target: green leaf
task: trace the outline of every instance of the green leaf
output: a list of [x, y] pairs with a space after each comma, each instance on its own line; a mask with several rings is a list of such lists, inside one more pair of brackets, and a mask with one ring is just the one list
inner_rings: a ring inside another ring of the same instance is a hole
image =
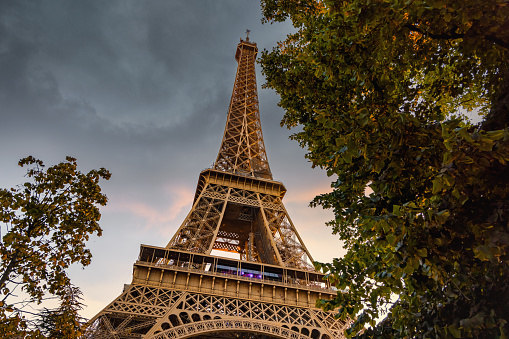
[[425, 248], [421, 248], [423, 249], [419, 249], [418, 248], [417, 253], [420, 257], [427, 257], [427, 249]]
[[490, 246], [482, 245], [481, 246], [477, 246], [474, 250], [475, 257], [481, 260], [493, 260], [497, 257], [502, 253], [501, 248], [495, 245]]
[[388, 234], [386, 238], [389, 244], [393, 246], [396, 244], [397, 237], [396, 236], [392, 234]]
[[433, 180], [433, 186], [432, 193], [435, 194], [436, 194], [441, 191], [443, 186], [442, 179], [441, 177], [438, 177]]
[[508, 134], [508, 130], [506, 129], [500, 129], [502, 130], [488, 131], [486, 134], [490, 139], [495, 141], [498, 140], [499, 140], [507, 136]]
[[464, 128], [459, 129], [459, 131], [458, 131], [461, 137], [468, 142], [473, 142], [473, 140], [469, 133], [468, 132], [466, 127], [462, 127]]
[[477, 147], [482, 151], [492, 151], [493, 145], [494, 145], [494, 141], [488, 138], [482, 138], [478, 144], [477, 142]]
[[449, 325], [447, 328], [449, 332], [455, 338], [461, 338], [461, 330], [454, 325]]

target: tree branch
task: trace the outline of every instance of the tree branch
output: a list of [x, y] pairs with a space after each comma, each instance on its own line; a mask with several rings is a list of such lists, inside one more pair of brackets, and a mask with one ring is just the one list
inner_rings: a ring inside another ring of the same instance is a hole
[[421, 29], [415, 25], [411, 24], [406, 24], [402, 27], [406, 27], [412, 31], [417, 32], [423, 35], [428, 36], [434, 39], [448, 40], [453, 39], [458, 39], [462, 38], [466, 35], [464, 34], [459, 34], [455, 32], [457, 28], [458, 27], [454, 26], [450, 33], [440, 34], [435, 34]]
[[494, 43], [506, 49], [509, 49], [509, 43], [501, 39], [496, 37], [496, 36], [491, 35], [487, 35], [486, 37], [485, 35], [485, 39]]
[[[412, 24], [406, 24], [402, 27], [408, 28], [411, 31], [419, 33], [423, 35], [428, 36], [434, 39], [445, 40], [451, 40], [463, 38], [468, 35], [464, 34], [455, 33], [458, 27], [456, 26], [453, 27], [450, 33], [436, 34], [423, 30], [417, 26]], [[493, 35], [485, 35], [479, 34], [479, 37], [483, 37], [486, 40], [494, 43], [502, 48], [509, 49], [509, 43]], [[474, 36], [473, 34], [468, 36]]]
[[11, 273], [17, 262], [19, 254], [19, 250], [16, 250], [4, 272], [1, 278], [0, 279], [0, 288], [4, 286], [5, 283], [8, 279]]

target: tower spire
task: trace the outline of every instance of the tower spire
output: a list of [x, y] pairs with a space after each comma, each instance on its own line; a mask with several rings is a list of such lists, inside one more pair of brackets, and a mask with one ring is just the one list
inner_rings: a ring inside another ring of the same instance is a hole
[[263, 139], [260, 120], [255, 69], [255, 61], [258, 49], [256, 43], [249, 42], [249, 30], [247, 30], [246, 41], [241, 40], [237, 47], [235, 58], [238, 64], [234, 85], [229, 107], [227, 120], [222, 142], [215, 164], [214, 169], [241, 175], [272, 179], [272, 176], [268, 162]]

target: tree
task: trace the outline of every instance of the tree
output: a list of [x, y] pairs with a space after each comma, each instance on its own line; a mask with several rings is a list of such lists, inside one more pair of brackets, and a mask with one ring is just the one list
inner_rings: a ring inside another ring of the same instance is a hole
[[64, 293], [61, 298], [59, 307], [52, 310], [46, 308], [40, 313], [37, 328], [45, 337], [55, 339], [68, 339], [81, 337], [82, 329], [85, 319], [78, 314], [83, 308], [84, 304], [82, 302], [83, 299], [81, 290], [75, 286], [69, 285], [64, 288]]
[[40, 331], [34, 331], [27, 316], [31, 313], [20, 305], [27, 305], [19, 300], [18, 292], [26, 296], [30, 304], [40, 304], [42, 300], [48, 296], [58, 297], [65, 301], [72, 289], [66, 270], [72, 263], [79, 263], [84, 266], [90, 264], [92, 255], [86, 246], [86, 242], [92, 234], [101, 235], [102, 231], [98, 223], [100, 215], [97, 205], [105, 205], [107, 200], [98, 183], [101, 178], [108, 180], [111, 174], [103, 168], [84, 174], [77, 170], [76, 158], [67, 157], [65, 161], [46, 169], [42, 161], [30, 156], [20, 160], [19, 165], [28, 167], [26, 176], [30, 179], [22, 185], [9, 189], [0, 189], [0, 217], [2, 236], [0, 246], [0, 333], [1, 338], [31, 333], [36, 337]]
[[[309, 150], [306, 157], [333, 177], [332, 192], [315, 197], [311, 205], [334, 209], [335, 219], [328, 224], [344, 242], [348, 254], [328, 264], [317, 264], [341, 291], [333, 301], [321, 301], [321, 307], [356, 320], [346, 334], [370, 337], [465, 337], [506, 338], [509, 329], [509, 129], [509, 3], [505, 0], [359, 0], [341, 1], [323, 0], [262, 0], [264, 19], [271, 22], [291, 19], [296, 31], [271, 51], [263, 51], [261, 61], [267, 86], [276, 90], [281, 97], [279, 105], [286, 110], [281, 125], [300, 128], [292, 137]], [[481, 113], [482, 121], [475, 125], [465, 117], [473, 112]], [[384, 314], [385, 307], [389, 310], [385, 319], [377, 324], [376, 319]]]

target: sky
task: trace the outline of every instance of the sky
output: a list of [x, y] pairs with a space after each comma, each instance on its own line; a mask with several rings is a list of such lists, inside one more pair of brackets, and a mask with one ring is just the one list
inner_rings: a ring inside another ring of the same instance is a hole
[[[237, 65], [234, 57], [239, 38], [244, 38], [246, 29], [251, 29], [250, 40], [257, 43], [259, 50], [271, 49], [293, 29], [289, 23], [262, 24], [260, 4], [254, 0], [108, 0], [71, 1], [67, 0], [1, 0], [0, 9], [0, 187], [12, 187], [24, 181], [24, 170], [17, 166], [18, 159], [32, 155], [50, 165], [63, 161], [67, 155], [75, 157], [82, 173], [105, 166], [112, 174], [111, 180], [100, 183], [109, 201], [107, 207], [101, 207], [103, 236], [92, 237], [88, 244], [93, 254], [92, 264], [84, 268], [74, 265], [70, 270], [71, 281], [82, 289], [87, 307], [81, 315], [91, 318], [122, 292], [123, 286], [131, 281], [133, 264], [137, 258], [140, 244], [165, 246], [189, 212], [200, 171], [211, 166], [216, 158], [222, 138]], [[275, 91], [261, 88], [264, 80], [258, 64], [257, 76], [261, 121], [268, 159], [275, 180], [281, 180], [288, 190], [283, 202], [293, 222], [314, 259], [324, 262], [344, 254], [339, 241], [324, 224], [333, 218], [332, 212], [307, 206], [315, 195], [329, 191], [331, 179], [322, 171], [311, 167], [298, 143], [287, 139], [292, 132], [279, 126], [284, 111], [276, 105], [279, 100]]]

